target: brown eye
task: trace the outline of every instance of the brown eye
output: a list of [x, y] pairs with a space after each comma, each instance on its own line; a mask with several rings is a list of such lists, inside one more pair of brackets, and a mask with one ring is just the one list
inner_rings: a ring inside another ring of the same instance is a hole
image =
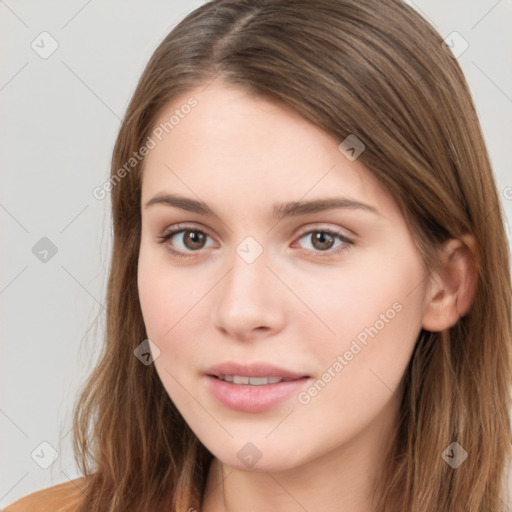
[[[173, 230], [164, 235], [157, 237], [160, 244], [165, 244], [166, 248], [173, 256], [186, 257], [198, 256], [205, 251], [201, 250], [207, 246], [207, 239], [212, 237], [201, 230], [183, 227], [178, 226]], [[318, 229], [303, 233], [299, 240], [303, 239], [308, 241], [310, 246], [308, 252], [327, 258], [339, 256], [354, 244], [353, 240], [349, 239], [341, 233], [327, 229]], [[338, 240], [338, 245], [335, 245]]]
[[[167, 249], [174, 255], [186, 257], [189, 256], [196, 256], [192, 253], [199, 253], [204, 248], [208, 238], [212, 238], [201, 230], [189, 228], [189, 229], [181, 227], [173, 230], [163, 235], [158, 237], [160, 244], [165, 244]], [[178, 250], [173, 249], [172, 245], [178, 249]]]
[[201, 249], [204, 245], [206, 238], [205, 234], [199, 231], [185, 230], [183, 233], [183, 242], [185, 246], [189, 249], [194, 250]]
[[333, 245], [335, 240], [333, 236], [329, 232], [321, 231], [314, 231], [311, 238], [312, 240], [312, 245], [317, 249], [322, 250], [326, 250], [330, 249]]
[[324, 258], [336, 257], [339, 256], [350, 248], [355, 243], [340, 232], [327, 229], [317, 229], [304, 232], [299, 238], [299, 240], [304, 240], [301, 245], [311, 253]]

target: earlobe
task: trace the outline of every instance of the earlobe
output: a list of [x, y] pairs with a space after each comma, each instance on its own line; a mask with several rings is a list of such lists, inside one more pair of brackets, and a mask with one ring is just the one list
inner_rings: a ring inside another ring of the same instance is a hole
[[441, 261], [438, 268], [430, 275], [430, 286], [427, 293], [425, 309], [422, 324], [423, 329], [433, 332], [438, 332], [448, 329], [457, 323], [460, 318], [468, 313], [474, 298], [476, 287], [478, 271], [478, 257], [476, 241], [472, 235], [465, 235], [458, 239], [452, 239], [446, 242], [441, 252]]

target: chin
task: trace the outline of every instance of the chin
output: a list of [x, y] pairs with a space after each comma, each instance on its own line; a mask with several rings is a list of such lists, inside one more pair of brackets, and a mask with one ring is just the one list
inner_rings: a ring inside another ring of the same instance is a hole
[[214, 456], [226, 466], [238, 470], [258, 473], [259, 472], [270, 472], [274, 473], [289, 470], [299, 466], [304, 463], [304, 454], [301, 452], [301, 459], [290, 459], [290, 453], [296, 453], [297, 454], [300, 450], [293, 446], [284, 446], [280, 443], [281, 451], [268, 440], [265, 446], [261, 446], [262, 443], [240, 442], [235, 441], [229, 448], [225, 443], [220, 449], [212, 449], [207, 447]]

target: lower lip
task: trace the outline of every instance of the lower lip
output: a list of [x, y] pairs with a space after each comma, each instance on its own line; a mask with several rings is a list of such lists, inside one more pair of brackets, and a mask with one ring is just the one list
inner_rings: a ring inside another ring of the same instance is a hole
[[295, 380], [257, 386], [249, 385], [240, 385], [227, 382], [209, 375], [206, 378], [208, 388], [220, 403], [231, 409], [243, 412], [255, 413], [264, 411], [274, 406], [280, 402], [299, 392], [310, 378], [306, 377]]

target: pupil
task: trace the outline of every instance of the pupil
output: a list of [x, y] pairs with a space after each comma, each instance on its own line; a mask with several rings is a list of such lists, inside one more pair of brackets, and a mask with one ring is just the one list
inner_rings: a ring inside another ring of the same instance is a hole
[[192, 245], [197, 244], [201, 245], [201, 242], [202, 234], [193, 231], [189, 231], [188, 233], [188, 237], [185, 238], [193, 243], [192, 244]]
[[[332, 242], [332, 236], [327, 233], [317, 232], [317, 234], [315, 238], [315, 241], [319, 241], [321, 246], [320, 248], [329, 248]], [[328, 241], [326, 244], [326, 240]]]

